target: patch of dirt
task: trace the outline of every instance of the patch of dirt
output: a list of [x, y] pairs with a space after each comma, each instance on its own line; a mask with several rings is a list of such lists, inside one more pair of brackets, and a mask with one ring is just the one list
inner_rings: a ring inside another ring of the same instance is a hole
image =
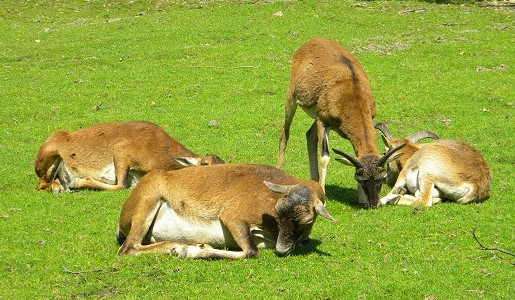
[[504, 64], [500, 64], [499, 66], [489, 67], [480, 66], [476, 67], [476, 71], [478, 72], [485, 71], [500, 71], [505, 70], [509, 68], [508, 66]]
[[391, 55], [396, 52], [406, 49], [410, 48], [412, 45], [412, 43], [407, 41], [397, 41], [393, 43], [381, 43], [382, 38], [376, 38], [368, 42], [364, 42], [368, 44], [358, 47], [353, 52], [373, 52], [377, 53], [381, 55]]
[[505, 8], [514, 10], [515, 8], [515, 0], [505, 0], [501, 1], [488, 1], [482, 2], [478, 5], [484, 7], [488, 7]]

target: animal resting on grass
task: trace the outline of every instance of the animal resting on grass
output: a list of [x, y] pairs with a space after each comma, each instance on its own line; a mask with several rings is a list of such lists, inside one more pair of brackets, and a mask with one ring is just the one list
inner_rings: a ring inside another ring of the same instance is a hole
[[[403, 159], [398, 166], [399, 172], [395, 183], [389, 194], [380, 200], [380, 204], [395, 204], [431, 206], [444, 200], [453, 201], [464, 204], [483, 201], [490, 197], [490, 193], [492, 176], [489, 167], [479, 151], [463, 141], [440, 139], [411, 149], [403, 154]], [[387, 147], [391, 147], [395, 143], [403, 142], [409, 144], [409, 140], [396, 139], [390, 136], [383, 139]]]
[[[316, 180], [325, 188], [325, 184], [327, 169], [330, 159], [329, 155], [328, 136], [330, 129], [335, 130], [341, 137], [350, 140], [357, 158], [335, 149], [332, 150], [343, 156], [338, 161], [356, 168], [355, 177], [358, 183], [357, 187], [359, 202], [367, 206], [377, 206], [379, 202], [379, 195], [383, 178], [386, 173], [383, 165], [397, 157], [393, 155], [402, 145], [392, 149], [381, 157], [378, 154], [374, 125], [372, 120], [376, 114], [376, 106], [368, 79], [359, 62], [354, 56], [335, 41], [323, 38], [317, 38], [309, 41], [300, 47], [294, 54], [291, 66], [290, 78], [285, 109], [285, 119], [279, 143], [279, 149], [277, 167], [282, 168], [284, 159], [284, 155], [290, 133], [290, 127], [298, 105], [311, 117], [315, 119], [312, 125], [306, 133], [311, 179]], [[318, 168], [318, 159], [317, 154], [318, 144], [321, 148], [320, 157], [320, 175]]]
[[258, 248], [275, 248], [277, 255], [284, 256], [290, 254], [297, 243], [307, 241], [316, 218], [320, 216], [335, 221], [324, 205], [325, 197], [323, 189], [318, 182], [307, 180], [299, 180], [273, 167], [261, 165], [245, 165], [216, 165], [172, 171], [157, 170], [147, 174], [142, 178], [123, 205], [120, 216], [117, 240], [121, 246], [118, 255], [137, 255], [147, 253], [166, 253], [175, 255], [181, 258], [222, 258], [233, 259], [258, 257]]
[[35, 160], [35, 171], [39, 179], [36, 190], [50, 190], [55, 193], [80, 189], [117, 190], [127, 188], [135, 185], [142, 175], [156, 169], [172, 170], [190, 166], [206, 165], [224, 163], [222, 159], [215, 155], [200, 156], [190, 151], [167, 134], [161, 127], [148, 122], [135, 121], [131, 122], [117, 122], [103, 123], [80, 129], [74, 132], [56, 131], [41, 145]]
[[421, 130], [409, 135], [405, 138], [395, 138], [384, 122], [377, 122], [375, 126], [381, 133], [381, 137], [385, 145], [384, 153], [387, 153], [391, 149], [403, 144], [405, 144], [405, 146], [397, 152], [398, 159], [392, 161], [387, 164], [387, 175], [385, 179], [386, 184], [390, 187], [394, 185], [402, 168], [406, 163], [406, 162], [415, 152], [419, 150], [417, 143], [426, 138], [439, 139], [439, 136], [434, 132], [426, 130]]

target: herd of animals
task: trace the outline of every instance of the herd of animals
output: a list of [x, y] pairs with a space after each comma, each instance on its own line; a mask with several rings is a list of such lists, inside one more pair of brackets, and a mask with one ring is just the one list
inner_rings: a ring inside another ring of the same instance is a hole
[[[463, 141], [442, 139], [432, 131], [419, 131], [405, 138], [395, 138], [383, 122], [373, 123], [376, 107], [369, 81], [357, 59], [334, 40], [318, 38], [306, 42], [293, 55], [285, 112], [284, 125], [280, 137], [277, 167], [249, 164], [227, 164], [217, 155], [200, 156], [187, 149], [158, 126], [148, 122], [116, 122], [99, 124], [72, 132], [56, 131], [41, 145], [35, 161], [35, 171], [39, 179], [36, 190], [47, 190], [57, 193], [82, 189], [115, 190], [134, 187], [121, 210], [117, 237], [120, 255], [136, 255], [146, 253], [170, 253], [182, 258], [235, 258], [257, 257], [259, 248], [274, 248], [278, 256], [289, 255], [297, 244], [306, 244], [317, 216], [335, 222], [325, 205], [325, 182], [329, 159], [328, 135], [331, 129], [352, 144], [355, 156], [333, 149], [340, 156], [337, 161], [354, 167], [359, 202], [365, 206], [376, 207], [387, 204], [421, 205], [430, 206], [441, 201], [454, 201], [460, 203], [482, 202], [490, 196], [491, 172], [479, 151]], [[314, 121], [306, 134], [311, 180], [300, 180], [281, 170], [294, 114], [299, 105]], [[386, 149], [380, 155], [376, 143], [376, 129], [380, 133]], [[393, 188], [385, 197], [379, 198], [382, 182]], [[434, 140], [424, 144], [416, 144], [426, 137]]]

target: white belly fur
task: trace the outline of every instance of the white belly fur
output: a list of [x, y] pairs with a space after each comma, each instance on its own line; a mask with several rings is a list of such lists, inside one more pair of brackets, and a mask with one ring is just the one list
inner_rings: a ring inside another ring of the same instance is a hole
[[113, 185], [116, 184], [116, 179], [114, 163], [112, 163], [108, 165], [103, 168], [99, 175], [99, 176], [98, 180], [105, 183]]
[[189, 244], [208, 244], [214, 247], [224, 247], [226, 244], [226, 240], [221, 223], [218, 219], [208, 222], [202, 222], [193, 220], [189, 220], [179, 215], [166, 204], [163, 204], [159, 212], [159, 216], [154, 225], [152, 233], [152, 242], [167, 241], [174, 241]]
[[[181, 242], [187, 244], [207, 244], [213, 247], [220, 248], [239, 248], [229, 232], [226, 231], [218, 219], [209, 222], [191, 221], [179, 215], [165, 203], [161, 208], [157, 219], [153, 227], [151, 240], [152, 242], [169, 241]], [[254, 226], [250, 229], [254, 243], [259, 248], [275, 248], [277, 236], [271, 236], [269, 232], [264, 231], [258, 226]]]

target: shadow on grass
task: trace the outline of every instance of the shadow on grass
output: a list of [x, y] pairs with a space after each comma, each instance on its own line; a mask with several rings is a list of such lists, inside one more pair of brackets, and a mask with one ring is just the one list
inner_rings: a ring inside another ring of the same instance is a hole
[[325, 189], [326, 191], [326, 197], [346, 205], [353, 208], [360, 209], [364, 207], [358, 203], [356, 189], [350, 188], [346, 188], [334, 185], [326, 185]]
[[315, 253], [322, 256], [333, 256], [330, 253], [318, 250], [317, 248], [321, 243], [321, 241], [314, 239], [310, 239], [308, 243], [303, 245], [299, 243], [295, 248], [295, 250], [289, 255], [294, 256], [304, 256], [309, 255]]

